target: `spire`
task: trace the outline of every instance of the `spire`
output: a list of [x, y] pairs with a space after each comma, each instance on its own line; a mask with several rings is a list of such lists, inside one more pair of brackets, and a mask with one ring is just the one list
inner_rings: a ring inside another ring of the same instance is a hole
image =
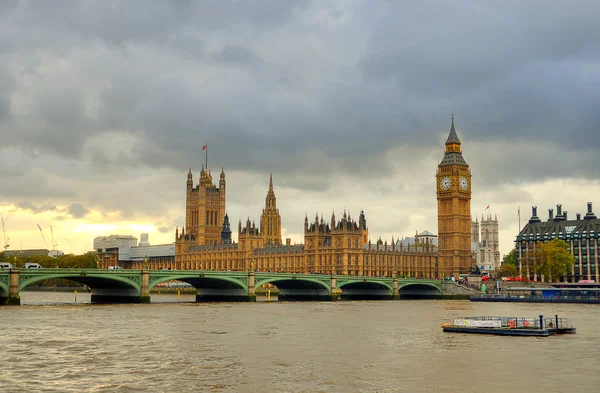
[[459, 144], [461, 143], [456, 133], [454, 122], [454, 113], [452, 113], [451, 118], [452, 119], [451, 128], [449, 135], [445, 144], [447, 145], [450, 144]]
[[275, 194], [273, 188], [273, 184], [272, 173], [270, 173], [269, 187], [265, 201], [265, 210], [272, 212], [276, 211], [277, 207], [276, 206], [276, 199]]
[[229, 221], [228, 214], [226, 213], [223, 224], [221, 234], [221, 240], [222, 244], [230, 244], [232, 243], [231, 238], [231, 234], [230, 225]]
[[191, 165], [189, 168], [189, 171], [187, 175], [187, 189], [190, 190], [192, 189], [193, 185], [193, 176], [191, 168]]
[[454, 118], [454, 114], [452, 114], [452, 120], [450, 132], [447, 139], [445, 143], [445, 153], [444, 157], [440, 163], [439, 162], [438, 168], [457, 165], [458, 166], [469, 167], [462, 156], [461, 147], [461, 143], [458, 137], [455, 129]]

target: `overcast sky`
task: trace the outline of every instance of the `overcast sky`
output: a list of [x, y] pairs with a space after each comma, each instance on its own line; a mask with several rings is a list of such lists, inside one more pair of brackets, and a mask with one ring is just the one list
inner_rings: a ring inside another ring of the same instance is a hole
[[532, 205], [537, 205], [542, 218], [559, 202], [572, 218], [592, 201], [600, 214], [599, 150], [600, 140], [600, 3], [596, 0], [569, 2], [555, 0], [486, 2], [476, 1], [291, 0], [113, 1], [1, 1], [0, 7], [0, 208], [12, 249], [46, 247], [36, 225], [41, 225], [50, 248], [50, 225], [59, 250], [80, 253], [90, 250], [95, 236], [149, 232], [151, 244], [173, 242], [175, 227], [184, 224], [187, 166], [192, 166], [195, 182], [205, 158], [201, 146], [208, 142], [208, 163], [215, 178], [224, 165], [227, 179], [227, 210], [236, 230], [238, 219], [259, 220], [272, 171], [285, 237], [302, 243], [304, 215], [341, 216], [345, 208], [355, 218], [364, 209], [372, 240], [411, 235], [426, 229], [437, 234], [436, 168], [442, 156], [453, 110], [465, 158], [473, 172], [472, 214], [498, 214], [502, 255], [508, 252], [518, 231], [517, 208], [521, 207], [521, 226], [530, 218]]

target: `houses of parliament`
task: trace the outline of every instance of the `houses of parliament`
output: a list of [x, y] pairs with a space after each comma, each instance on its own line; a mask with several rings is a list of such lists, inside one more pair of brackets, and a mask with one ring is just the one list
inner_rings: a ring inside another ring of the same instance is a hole
[[230, 221], [226, 211], [226, 176], [222, 167], [217, 185], [209, 169], [202, 167], [198, 181], [194, 183], [191, 167], [187, 176], [186, 191], [186, 211], [185, 226], [176, 232], [174, 269], [226, 270], [237, 271], [267, 271], [297, 273], [316, 273], [341, 275], [386, 276], [394, 275], [419, 278], [441, 278], [468, 272], [472, 264], [470, 237], [471, 233], [470, 205], [471, 193], [471, 175], [469, 167], [462, 156], [461, 143], [455, 131], [453, 116], [450, 132], [445, 144], [444, 156], [437, 169], [438, 237], [427, 231], [415, 234], [414, 238], [394, 239], [389, 243], [380, 240], [371, 243], [365, 212], [361, 211], [357, 219], [346, 212], [340, 217], [306, 216], [304, 220], [304, 244], [291, 244], [291, 239], [281, 240], [282, 218], [278, 209], [272, 173], [270, 178], [264, 206], [258, 225], [248, 219], [237, 223], [237, 243], [232, 241], [232, 233]]

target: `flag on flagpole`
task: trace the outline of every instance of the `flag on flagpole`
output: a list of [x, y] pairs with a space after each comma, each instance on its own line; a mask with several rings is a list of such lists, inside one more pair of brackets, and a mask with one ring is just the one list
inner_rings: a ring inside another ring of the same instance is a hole
[[207, 144], [206, 144], [202, 146], [202, 150], [207, 150]]
[[520, 206], [518, 209], [518, 216], [520, 216]]
[[490, 207], [490, 205], [488, 205], [484, 211], [489, 209]]

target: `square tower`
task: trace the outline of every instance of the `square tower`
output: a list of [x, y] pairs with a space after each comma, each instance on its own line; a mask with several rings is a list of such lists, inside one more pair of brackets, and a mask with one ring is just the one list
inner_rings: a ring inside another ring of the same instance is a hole
[[194, 237], [194, 243], [199, 245], [206, 244], [219, 244], [221, 240], [221, 231], [224, 223], [226, 204], [226, 184], [224, 171], [223, 167], [220, 176], [219, 187], [216, 187], [212, 180], [210, 169], [206, 169], [202, 166], [199, 182], [194, 188], [193, 181], [193, 176], [190, 168], [188, 175], [186, 193], [186, 233]]
[[450, 133], [445, 143], [445, 156], [438, 166], [436, 175], [437, 183], [438, 220], [439, 272], [445, 276], [453, 275], [457, 277], [462, 273], [468, 273], [472, 265], [471, 242], [471, 213], [470, 209], [471, 193], [471, 172], [469, 167], [462, 156], [461, 143], [455, 131], [454, 116], [453, 114]]

